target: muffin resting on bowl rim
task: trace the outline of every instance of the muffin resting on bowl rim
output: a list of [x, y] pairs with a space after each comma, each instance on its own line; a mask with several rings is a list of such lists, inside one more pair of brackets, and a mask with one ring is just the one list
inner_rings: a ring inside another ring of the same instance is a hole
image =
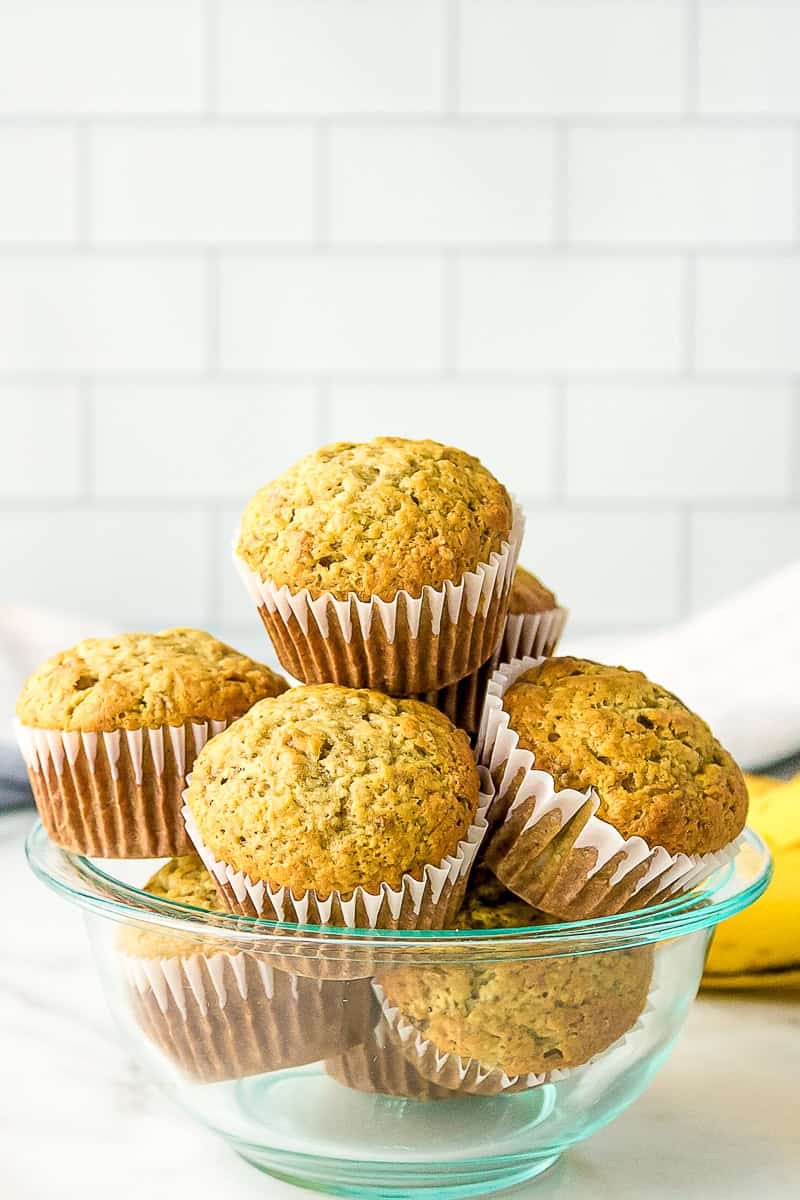
[[17, 703], [17, 731], [37, 805], [48, 835], [58, 844], [75, 853], [118, 858], [158, 857], [190, 851], [180, 813], [185, 774], [205, 741], [264, 697], [279, 695], [289, 686], [281, 676], [202, 631], [177, 627], [158, 633], [131, 633], [109, 638], [89, 638], [47, 660], [27, 679]]
[[[620, 1039], [636, 1022], [645, 1007], [652, 977], [653, 955], [648, 946], [588, 955], [480, 960], [427, 967], [402, 968], [376, 977], [376, 984], [390, 1038], [424, 1078], [437, 1085], [475, 1094], [506, 1093], [529, 1089], [589, 1062]], [[541, 914], [503, 888], [485, 869], [478, 869], [471, 878], [465, 901], [453, 924], [458, 929], [508, 930], [546, 924]]]
[[[374, 1001], [367, 981], [340, 982], [307, 979], [275, 968], [272, 955], [226, 949], [222, 937], [216, 946], [211, 931], [201, 939], [162, 929], [129, 925], [121, 928], [117, 944], [134, 1017], [151, 1042], [187, 1076], [204, 1083], [238, 1078], [301, 1065], [344, 1052], [361, 1041], [375, 1019]], [[216, 886], [197, 854], [170, 859], [143, 887], [154, 896], [201, 909], [224, 911]]]
[[417, 701], [398, 699], [365, 689], [353, 690], [330, 684], [300, 687], [255, 706], [200, 753], [185, 794], [187, 827], [231, 909], [248, 915], [309, 924], [394, 928], [441, 928], [454, 908], [485, 828], [479, 773], [465, 735], [436, 710]]
[[368, 443], [336, 443], [309, 454], [254, 495], [243, 513], [234, 556], [284, 667], [303, 681], [374, 687], [395, 695], [417, 694], [446, 686], [481, 666], [493, 653], [501, 637], [523, 518], [503, 485], [473, 456], [436, 442], [379, 437]]
[[504, 884], [531, 903], [563, 919], [610, 913], [687, 889], [729, 856], [746, 819], [747, 795], [741, 771], [704, 722], [672, 694], [638, 672], [570, 657], [537, 660], [523, 659], [502, 666], [491, 681], [478, 745], [481, 758], [490, 767], [498, 789], [497, 815], [505, 818], [486, 844], [486, 861]]

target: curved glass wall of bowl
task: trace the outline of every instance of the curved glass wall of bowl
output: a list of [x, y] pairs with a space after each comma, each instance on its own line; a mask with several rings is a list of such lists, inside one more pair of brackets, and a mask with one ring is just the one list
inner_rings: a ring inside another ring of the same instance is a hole
[[[252, 1165], [291, 1182], [352, 1197], [465, 1197], [512, 1186], [545, 1171], [565, 1149], [600, 1129], [636, 1099], [670, 1053], [699, 984], [708, 942], [716, 924], [757, 900], [770, 879], [769, 852], [754, 832], [747, 830], [735, 859], [691, 893], [647, 909], [600, 919], [506, 931], [443, 932], [339, 931], [212, 913], [151, 896], [139, 888], [157, 866], [153, 861], [94, 861], [59, 850], [36, 824], [26, 845], [31, 868], [56, 893], [84, 909], [96, 963], [121, 1036], [148, 1074], [197, 1121], [222, 1137]], [[464, 1045], [443, 1045], [441, 1027], [421, 1023], [413, 997], [446, 998], [458, 994], [471, 1015]], [[496, 1043], [523, 1055], [504, 1067], [487, 1060], [486, 1039], [474, 1042], [474, 1030], [503, 1030], [521, 1010], [522, 1042]]]

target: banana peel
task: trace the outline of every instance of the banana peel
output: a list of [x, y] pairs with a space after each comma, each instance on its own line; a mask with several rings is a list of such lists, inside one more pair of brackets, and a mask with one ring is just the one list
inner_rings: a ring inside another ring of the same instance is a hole
[[763, 896], [752, 906], [721, 924], [714, 935], [702, 983], [703, 988], [737, 989], [800, 988], [800, 776], [799, 772], [792, 780], [785, 782], [762, 776], [746, 776], [750, 801], [748, 822], [765, 840], [773, 855], [773, 877]]

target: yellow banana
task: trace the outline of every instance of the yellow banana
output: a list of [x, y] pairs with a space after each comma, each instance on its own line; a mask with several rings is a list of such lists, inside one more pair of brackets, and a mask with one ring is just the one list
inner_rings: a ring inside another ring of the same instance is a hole
[[773, 856], [773, 879], [763, 896], [752, 906], [719, 926], [713, 939], [703, 979], [703, 987], [733, 988], [800, 987], [800, 777], [799, 773], [789, 783], [758, 776], [746, 776], [750, 803], [748, 822], [766, 841]]

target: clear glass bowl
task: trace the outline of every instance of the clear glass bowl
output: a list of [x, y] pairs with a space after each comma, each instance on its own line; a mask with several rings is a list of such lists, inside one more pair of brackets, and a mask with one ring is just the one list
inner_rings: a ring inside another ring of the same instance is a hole
[[[513, 930], [432, 933], [323, 930], [212, 913], [151, 896], [139, 889], [157, 863], [90, 861], [53, 846], [37, 823], [26, 848], [32, 869], [48, 886], [83, 909], [102, 981], [122, 1037], [147, 1072], [173, 1100], [256, 1167], [293, 1183], [351, 1197], [469, 1196], [512, 1186], [546, 1171], [566, 1148], [596, 1132], [636, 1099], [668, 1056], [699, 984], [713, 927], [757, 899], [770, 880], [769, 852], [749, 829], [734, 860], [692, 893], [652, 908], [602, 919]], [[526, 1045], [542, 1037], [542, 1069], [516, 1077], [468, 1056], [446, 1055], [387, 1001], [402, 977], [406, 995], [428, 996], [461, 987], [480, 1031], [498, 1018], [481, 1004], [506, 1004], [510, 1020], [528, 1021]], [[641, 1013], [642, 970], [647, 1000]]]

